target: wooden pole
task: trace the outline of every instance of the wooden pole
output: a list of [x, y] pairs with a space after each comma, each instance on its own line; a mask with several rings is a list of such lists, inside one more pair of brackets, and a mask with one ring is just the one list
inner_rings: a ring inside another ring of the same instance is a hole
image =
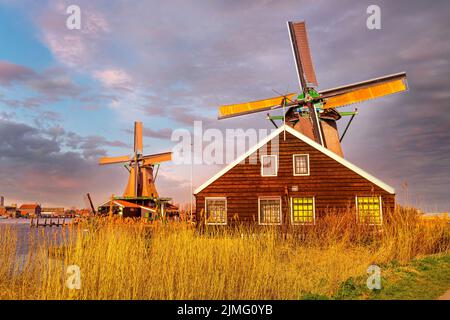
[[95, 216], [96, 212], [96, 211], [91, 198], [90, 193], [87, 193], [87, 197], [90, 205], [91, 207], [92, 212]]
[[190, 191], [189, 195], [190, 209], [190, 223], [192, 223], [193, 219], [193, 201], [192, 197], [193, 193], [193, 156], [194, 158], [193, 144], [191, 140], [191, 152], [192, 152], [191, 156], [191, 160], [190, 177]]
[[114, 196], [112, 193], [111, 197], [109, 211], [109, 217], [112, 217], [113, 213], [112, 210], [114, 198]]
[[351, 117], [345, 128], [345, 129], [340, 139], [339, 138], [339, 142], [343, 142], [342, 141], [346, 133], [354, 118], [357, 113], [357, 110], [359, 109], [355, 109], [354, 113]]

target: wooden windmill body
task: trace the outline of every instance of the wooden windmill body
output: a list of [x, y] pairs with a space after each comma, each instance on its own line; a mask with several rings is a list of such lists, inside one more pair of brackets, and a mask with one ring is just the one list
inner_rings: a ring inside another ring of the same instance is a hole
[[104, 157], [99, 159], [99, 165], [119, 164], [118, 163], [124, 164], [129, 173], [128, 181], [122, 197], [117, 197], [114, 199], [120, 199], [122, 204], [124, 200], [135, 205], [137, 204], [143, 208], [153, 208], [158, 206], [162, 202], [166, 202], [171, 199], [165, 198], [160, 198], [156, 188], [155, 183], [160, 163], [172, 160], [172, 153], [168, 152], [148, 155], [143, 155], [143, 140], [142, 133], [143, 129], [142, 122], [135, 122], [134, 129], [134, 154], [130, 156]]
[[[357, 109], [350, 112], [340, 112], [335, 109], [363, 102], [367, 100], [373, 99], [407, 90], [407, 81], [405, 73], [399, 73], [327, 90], [317, 91], [318, 84], [311, 55], [305, 22], [287, 22], [287, 25], [300, 86], [302, 90], [300, 94], [292, 93], [258, 101], [220, 106], [219, 111], [219, 119], [230, 118], [264, 111], [268, 112], [281, 108], [285, 110], [283, 117], [267, 115], [269, 120], [276, 126], [275, 120], [281, 120], [304, 135], [337, 154], [343, 158], [341, 142], [350, 124], [357, 113]], [[343, 134], [339, 137], [337, 122], [344, 116], [351, 116]]]

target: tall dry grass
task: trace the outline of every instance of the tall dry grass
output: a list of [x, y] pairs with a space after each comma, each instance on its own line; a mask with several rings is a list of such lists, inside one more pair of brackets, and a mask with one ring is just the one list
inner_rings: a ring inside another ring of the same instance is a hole
[[[448, 222], [442, 219], [424, 221], [412, 210], [397, 208], [395, 212], [386, 217], [382, 229], [355, 224], [354, 213], [330, 214], [317, 220], [317, 226], [307, 226], [284, 232], [274, 228], [260, 229], [244, 226], [223, 229], [209, 228], [201, 232], [186, 223], [168, 223], [159, 221], [150, 223], [117, 219], [93, 219], [71, 227], [62, 242], [57, 243], [56, 238], [38, 241], [31, 236], [30, 243], [31, 249], [22, 260], [18, 260], [15, 253], [17, 237], [11, 228], [0, 233], [0, 298], [5, 299], [297, 299], [306, 293], [332, 296], [343, 281], [349, 278], [365, 274], [367, 267], [372, 264], [384, 265], [394, 260], [404, 264], [416, 257], [437, 253], [448, 253], [450, 246], [450, 234]], [[78, 265], [81, 271], [81, 290], [69, 290], [66, 286], [66, 267], [73, 264]]]

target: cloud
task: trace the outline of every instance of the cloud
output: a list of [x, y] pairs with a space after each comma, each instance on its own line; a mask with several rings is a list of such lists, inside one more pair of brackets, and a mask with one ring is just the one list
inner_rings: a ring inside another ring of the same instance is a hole
[[128, 89], [131, 84], [132, 80], [131, 76], [128, 75], [124, 70], [116, 69], [107, 69], [100, 71], [95, 71], [93, 76], [102, 83], [103, 86], [109, 89]]
[[47, 97], [54, 97], [56, 100], [62, 97], [69, 98], [73, 98], [77, 97], [82, 93], [83, 89], [81, 86], [75, 84], [69, 75], [62, 69], [57, 69], [55, 68], [46, 70], [41, 74], [29, 80], [28, 84], [30, 88], [38, 93]]
[[21, 99], [14, 99], [1, 97], [0, 101], [10, 107], [15, 108], [34, 108], [42, 105], [56, 102], [64, 98], [75, 98], [80, 96], [83, 91], [82, 87], [74, 83], [71, 78], [64, 69], [58, 68], [49, 68], [40, 73], [28, 67], [11, 63], [7, 61], [0, 61], [0, 83], [8, 87], [14, 86], [27, 88], [36, 94], [36, 96], [28, 97]]
[[[35, 201], [63, 205], [81, 205], [83, 194], [89, 191], [93, 192], [95, 200], [100, 201], [110, 192], [121, 190], [124, 176], [122, 172], [112, 168], [100, 168], [97, 164], [97, 159], [93, 156], [100, 146], [110, 145], [120, 147], [125, 145], [117, 141], [109, 141], [101, 137], [81, 137], [67, 133], [61, 128], [43, 129], [10, 120], [0, 119], [0, 159], [2, 166], [0, 173], [0, 179], [2, 183], [2, 194], [9, 198], [20, 198], [24, 201]], [[70, 142], [74, 143], [74, 150], [67, 151], [67, 146]]]
[[144, 128], [143, 131], [143, 135], [148, 137], [166, 140], [170, 139], [172, 134], [172, 130], [168, 128], [160, 129], [155, 130], [147, 128]]
[[24, 79], [35, 76], [35, 71], [27, 67], [8, 62], [9, 61], [0, 61], [0, 84], [7, 86], [11, 86], [14, 82], [23, 80]]
[[109, 32], [109, 27], [107, 22], [100, 11], [96, 10], [93, 5], [86, 2], [81, 5], [82, 8], [81, 15], [82, 26], [80, 30], [69, 30], [66, 26], [66, 20], [68, 16], [66, 13], [66, 8], [73, 3], [69, 1], [58, 1], [49, 2], [48, 6], [41, 10], [38, 18], [38, 22], [41, 28], [41, 36], [42, 40], [48, 47], [57, 60], [69, 67], [74, 67], [81, 68], [90, 66], [92, 57], [99, 53], [100, 43], [102, 35]]

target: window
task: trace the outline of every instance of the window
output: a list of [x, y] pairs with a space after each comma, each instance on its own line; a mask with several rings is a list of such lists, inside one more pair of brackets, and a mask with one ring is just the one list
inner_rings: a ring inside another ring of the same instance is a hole
[[281, 224], [281, 197], [263, 197], [259, 199], [259, 224], [264, 225], [277, 224]]
[[293, 224], [315, 224], [315, 201], [314, 197], [295, 197], [291, 199], [291, 218]]
[[261, 175], [264, 176], [277, 176], [278, 167], [277, 160], [277, 156], [275, 155], [264, 155], [262, 156], [261, 157]]
[[377, 196], [366, 196], [358, 197], [357, 195], [356, 199], [357, 209], [358, 221], [362, 223], [367, 223], [373, 225], [380, 225], [382, 222], [382, 214], [381, 201], [381, 197]]
[[309, 175], [309, 155], [307, 154], [297, 154], [293, 155], [293, 168], [294, 176], [305, 176]]
[[206, 223], [212, 225], [223, 225], [227, 224], [227, 205], [226, 198], [222, 197], [218, 197], [216, 198], [205, 198], [205, 207], [206, 219]]

